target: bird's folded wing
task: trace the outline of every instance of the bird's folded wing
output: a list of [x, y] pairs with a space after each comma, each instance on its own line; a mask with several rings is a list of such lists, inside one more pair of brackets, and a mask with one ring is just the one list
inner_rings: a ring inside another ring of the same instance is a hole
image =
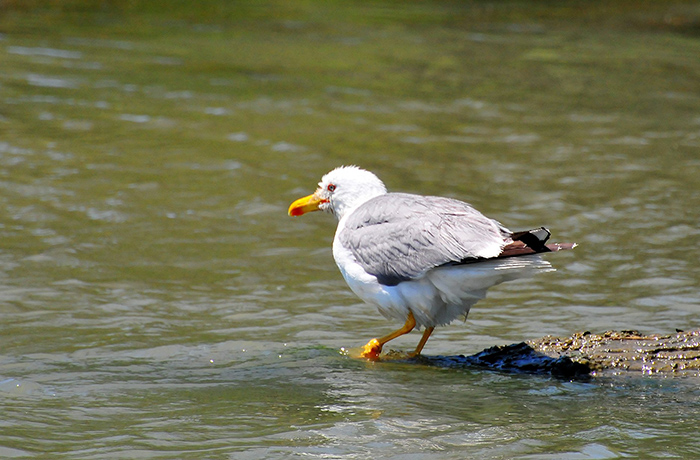
[[339, 242], [350, 251], [365, 271], [377, 277], [380, 284], [391, 285], [422, 276], [429, 269], [452, 262], [459, 262], [468, 259], [490, 258], [498, 256], [508, 240], [510, 232], [496, 221], [485, 216], [466, 203], [447, 198], [391, 193], [374, 198], [361, 206], [345, 219], [344, 224], [338, 231]]

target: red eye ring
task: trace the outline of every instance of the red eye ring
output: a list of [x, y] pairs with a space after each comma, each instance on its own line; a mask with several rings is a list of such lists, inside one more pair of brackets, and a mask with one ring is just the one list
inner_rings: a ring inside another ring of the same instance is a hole
[[327, 190], [330, 192], [334, 192], [336, 188], [337, 187], [333, 184], [329, 184], [327, 187]]

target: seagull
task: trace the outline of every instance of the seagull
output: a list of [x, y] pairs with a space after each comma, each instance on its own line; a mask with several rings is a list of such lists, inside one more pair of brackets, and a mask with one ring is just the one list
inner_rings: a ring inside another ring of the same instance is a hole
[[333, 214], [339, 220], [332, 247], [335, 261], [342, 275], [353, 292], [364, 301], [377, 307], [384, 317], [405, 322], [402, 327], [384, 337], [371, 339], [362, 349], [361, 356], [371, 360], [378, 360], [384, 345], [391, 340], [410, 332], [417, 327], [425, 330], [411, 357], [419, 356], [436, 326], [446, 325], [461, 316], [465, 319], [471, 307], [485, 297], [487, 289], [502, 282], [555, 269], [538, 254], [574, 248], [576, 243], [546, 244], [551, 232], [543, 227], [528, 231], [512, 232], [497, 221], [487, 217], [467, 203], [450, 198], [400, 193], [388, 193], [384, 183], [373, 173], [355, 166], [341, 166], [323, 176], [315, 193], [292, 202], [288, 211], [289, 216], [298, 216], [318, 210]]

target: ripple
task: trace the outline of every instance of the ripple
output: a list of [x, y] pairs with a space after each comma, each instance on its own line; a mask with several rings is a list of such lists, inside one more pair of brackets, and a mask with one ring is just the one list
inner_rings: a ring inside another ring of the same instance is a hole
[[30, 380], [26, 380], [11, 378], [3, 380], [0, 380], [0, 393], [15, 396], [26, 396], [44, 392], [44, 386]]
[[299, 152], [305, 150], [304, 147], [287, 142], [282, 141], [276, 143], [272, 145], [271, 150], [278, 152]]
[[251, 138], [250, 137], [247, 133], [243, 132], [236, 132], [238, 133], [233, 133], [228, 135], [227, 138], [228, 140], [236, 142], [243, 142], [247, 141]]
[[119, 120], [127, 121], [135, 123], [147, 123], [151, 121], [151, 116], [147, 115], [124, 114], [123, 114], [119, 116]]
[[36, 74], [28, 74], [25, 79], [29, 85], [40, 87], [55, 88], [76, 89], [81, 85], [75, 80], [61, 77]]
[[83, 53], [78, 51], [72, 51], [60, 49], [41, 47], [10, 46], [6, 48], [7, 53], [27, 56], [39, 56], [52, 57], [66, 59], [83, 59]]

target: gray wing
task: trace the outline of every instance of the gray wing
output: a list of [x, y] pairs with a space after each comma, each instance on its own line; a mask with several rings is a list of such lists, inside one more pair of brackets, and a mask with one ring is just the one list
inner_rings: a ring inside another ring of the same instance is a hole
[[457, 263], [472, 259], [496, 257], [510, 240], [511, 232], [496, 221], [485, 216], [466, 203], [454, 199], [395, 193], [390, 193], [372, 199], [362, 205], [349, 216], [338, 231], [339, 242], [350, 250], [365, 271], [377, 277], [380, 284], [395, 285], [402, 281], [419, 277], [431, 268], [450, 263]]

